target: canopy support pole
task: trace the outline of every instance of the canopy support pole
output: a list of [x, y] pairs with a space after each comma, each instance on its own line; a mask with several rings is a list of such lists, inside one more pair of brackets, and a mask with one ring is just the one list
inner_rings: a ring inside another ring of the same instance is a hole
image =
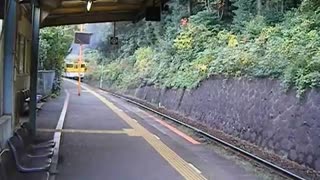
[[29, 116], [29, 120], [31, 127], [33, 136], [34, 135], [36, 134], [36, 119], [37, 99], [37, 89], [38, 61], [39, 41], [40, 21], [40, 11], [39, 4], [37, 0], [32, 0], [32, 34], [31, 55], [30, 76], [30, 95]]

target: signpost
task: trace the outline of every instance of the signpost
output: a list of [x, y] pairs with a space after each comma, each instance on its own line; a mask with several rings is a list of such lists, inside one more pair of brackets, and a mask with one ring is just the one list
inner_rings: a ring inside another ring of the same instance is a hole
[[114, 36], [110, 37], [110, 45], [113, 47], [115, 47], [119, 45], [119, 39], [120, 38], [116, 37], [116, 22], [113, 22], [113, 35]]
[[78, 96], [82, 95], [81, 94], [81, 67], [83, 59], [83, 52], [82, 54], [83, 49], [82, 49], [84, 44], [90, 44], [90, 39], [92, 34], [90, 33], [83, 32], [84, 24], [80, 25], [80, 32], [76, 32], [75, 34], [75, 38], [74, 43], [76, 44], [80, 44], [79, 56], [78, 63]]
[[119, 41], [118, 38], [119, 37], [110, 37], [110, 44], [113, 46], [117, 46], [119, 42], [117, 41]]

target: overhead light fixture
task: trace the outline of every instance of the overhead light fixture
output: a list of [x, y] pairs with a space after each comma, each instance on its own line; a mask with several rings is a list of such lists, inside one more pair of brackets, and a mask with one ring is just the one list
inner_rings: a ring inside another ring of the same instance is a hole
[[88, 0], [87, 3], [87, 4], [86, 8], [88, 12], [91, 10], [92, 5], [93, 1], [92, 0]]

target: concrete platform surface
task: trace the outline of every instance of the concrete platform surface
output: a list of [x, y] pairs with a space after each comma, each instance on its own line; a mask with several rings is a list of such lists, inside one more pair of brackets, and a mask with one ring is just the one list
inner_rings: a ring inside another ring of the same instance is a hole
[[[252, 179], [263, 179], [230, 160], [213, 151], [205, 144], [199, 143], [198, 145], [193, 138], [176, 129], [170, 127], [163, 123], [158, 119], [138, 108], [124, 101], [99, 90], [83, 85], [81, 96], [78, 96], [76, 82], [69, 80], [64, 80], [64, 88], [70, 95], [66, 116], [63, 123], [62, 136], [60, 144], [59, 159], [57, 168], [58, 173], [53, 177], [58, 180], [165, 180], [173, 180], [186, 179], [190, 180], [219, 179], [227, 180]], [[39, 116], [39, 121], [38, 126], [42, 132], [47, 131], [53, 133], [55, 129], [64, 100], [65, 94], [62, 94], [59, 98], [46, 104]]]

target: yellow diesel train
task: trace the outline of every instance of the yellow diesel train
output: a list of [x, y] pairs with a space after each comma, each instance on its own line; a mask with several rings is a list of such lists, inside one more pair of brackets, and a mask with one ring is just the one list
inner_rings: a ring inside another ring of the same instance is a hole
[[67, 78], [76, 79], [80, 78], [79, 77], [79, 75], [81, 79], [83, 79], [87, 70], [87, 68], [86, 63], [82, 62], [80, 67], [79, 68], [79, 64], [76, 60], [75, 62], [65, 62], [63, 76]]

